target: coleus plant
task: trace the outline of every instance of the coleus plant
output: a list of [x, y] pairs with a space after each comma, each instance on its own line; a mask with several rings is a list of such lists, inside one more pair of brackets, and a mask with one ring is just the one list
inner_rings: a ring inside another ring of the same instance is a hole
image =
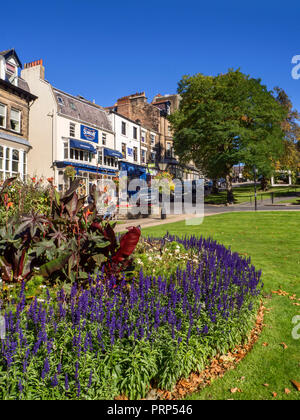
[[30, 279], [33, 275], [38, 274], [53, 280], [58, 277], [64, 277], [74, 280], [81, 281], [88, 278], [89, 274], [93, 274], [102, 269], [107, 276], [118, 276], [132, 265], [131, 255], [140, 239], [140, 228], [131, 228], [118, 242], [114, 231], [115, 224], [108, 221], [103, 221], [101, 217], [97, 216], [95, 204], [85, 205], [85, 197], [79, 198], [76, 191], [79, 185], [79, 180], [75, 179], [71, 184], [70, 188], [64, 195], [60, 195], [52, 185], [51, 192], [51, 217], [46, 217], [33, 212], [28, 215], [23, 215], [20, 220], [12, 219], [9, 224], [0, 231], [0, 275], [5, 282], [19, 282]]

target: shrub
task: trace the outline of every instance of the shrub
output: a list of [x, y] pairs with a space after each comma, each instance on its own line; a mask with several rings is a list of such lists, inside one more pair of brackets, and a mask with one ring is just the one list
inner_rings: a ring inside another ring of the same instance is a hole
[[110, 399], [124, 392], [130, 399], [144, 398], [150, 385], [170, 389], [180, 377], [187, 377], [192, 370], [202, 370], [208, 358], [220, 353], [224, 353], [246, 339], [253, 322], [262, 285], [259, 272], [252, 266], [249, 259], [245, 259], [213, 241], [194, 237], [181, 239], [169, 236], [161, 239], [162, 244], [166, 239], [180, 243], [187, 249], [194, 249], [199, 261], [188, 263], [185, 270], [178, 269], [172, 278], [146, 275], [141, 271], [139, 277], [129, 285], [124, 276], [120, 284], [113, 275], [108, 282], [103, 282], [103, 273], [94, 281], [90, 278], [89, 287], [86, 291], [74, 284], [69, 291], [61, 289], [54, 300], [50, 295], [49, 289], [45, 289], [42, 300], [34, 299], [28, 308], [26, 301], [26, 291], [24, 283], [18, 302], [11, 302], [5, 313], [7, 335], [1, 346], [0, 369], [0, 399]]
[[[34, 210], [36, 212], [48, 216], [50, 213], [50, 192], [51, 188], [48, 182], [43, 179], [29, 178], [25, 181], [16, 178], [12, 178], [5, 182], [2, 187], [3, 189], [0, 199], [0, 226], [5, 225], [6, 221], [13, 217], [19, 219], [22, 214], [27, 214]], [[10, 203], [9, 207], [6, 205]]]
[[19, 283], [30, 278], [36, 274], [40, 274], [51, 281], [68, 278], [72, 281], [77, 280], [86, 280], [89, 274], [96, 273], [105, 264], [105, 274], [118, 276], [120, 272], [126, 270], [132, 263], [130, 256], [133, 252], [140, 236], [140, 229], [133, 227], [120, 239], [120, 244], [116, 239], [113, 228], [115, 224], [104, 221], [96, 215], [95, 203], [85, 206], [85, 197], [79, 198], [76, 192], [81, 180], [76, 179], [62, 196], [56, 191], [51, 182], [49, 216], [34, 211], [20, 217], [16, 216], [5, 222], [5, 226], [0, 229], [0, 275], [5, 282]]

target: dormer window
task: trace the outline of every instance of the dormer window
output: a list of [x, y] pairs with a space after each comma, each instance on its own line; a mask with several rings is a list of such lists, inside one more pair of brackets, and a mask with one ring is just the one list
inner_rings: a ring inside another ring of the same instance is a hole
[[64, 104], [63, 99], [61, 97], [57, 97], [58, 101], [59, 104], [63, 106]]
[[8, 62], [6, 64], [6, 71], [12, 75], [14, 75], [16, 72], [16, 66]]
[[17, 72], [17, 68], [14, 64], [7, 62], [6, 63], [6, 79], [7, 81], [16, 85], [17, 85], [17, 78], [16, 80]]

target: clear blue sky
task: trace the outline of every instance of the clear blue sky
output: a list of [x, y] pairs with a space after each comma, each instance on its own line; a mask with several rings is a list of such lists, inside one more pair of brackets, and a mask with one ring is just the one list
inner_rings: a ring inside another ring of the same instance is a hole
[[231, 66], [255, 77], [260, 77], [270, 90], [277, 85], [284, 88], [293, 101], [294, 107], [300, 110], [300, 79], [294, 80], [291, 76], [292, 65], [291, 60], [294, 55], [300, 55], [300, 1], [244, 1], [159, 0], [144, 1], [74, 0], [53, 0], [48, 2], [16, 0], [12, 4], [7, 1], [1, 2], [0, 50], [15, 48], [23, 63], [43, 58], [46, 69], [46, 78], [55, 86], [72, 94], [79, 94], [104, 106], [112, 105], [118, 97], [144, 90], [150, 100], [157, 93], [165, 94], [176, 92], [177, 83], [184, 74], [202, 73], [213, 75], [226, 72]]

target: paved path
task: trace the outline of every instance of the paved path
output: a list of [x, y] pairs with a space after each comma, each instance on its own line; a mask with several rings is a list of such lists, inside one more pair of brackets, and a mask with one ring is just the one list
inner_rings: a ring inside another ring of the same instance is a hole
[[[195, 218], [195, 216], [186, 215], [182, 214], [183, 215], [167, 215], [167, 218], [163, 220], [158, 216], [151, 217], [145, 218], [140, 218], [132, 220], [125, 221], [125, 223], [119, 224], [116, 226], [115, 231], [118, 232], [125, 231], [127, 227], [140, 225], [143, 228], [141, 229], [164, 224], [177, 222], [189, 219]], [[254, 211], [254, 203], [244, 203], [227, 206], [221, 205], [204, 205], [204, 217], [209, 216], [226, 213], [238, 212], [247, 211]], [[258, 212], [265, 211], [300, 211], [300, 205], [280, 205], [275, 203], [272, 205], [267, 203], [268, 200], [264, 200], [263, 202], [258, 201]], [[282, 197], [277, 200], [278, 201], [282, 200]], [[283, 199], [288, 199], [288, 197]]]

